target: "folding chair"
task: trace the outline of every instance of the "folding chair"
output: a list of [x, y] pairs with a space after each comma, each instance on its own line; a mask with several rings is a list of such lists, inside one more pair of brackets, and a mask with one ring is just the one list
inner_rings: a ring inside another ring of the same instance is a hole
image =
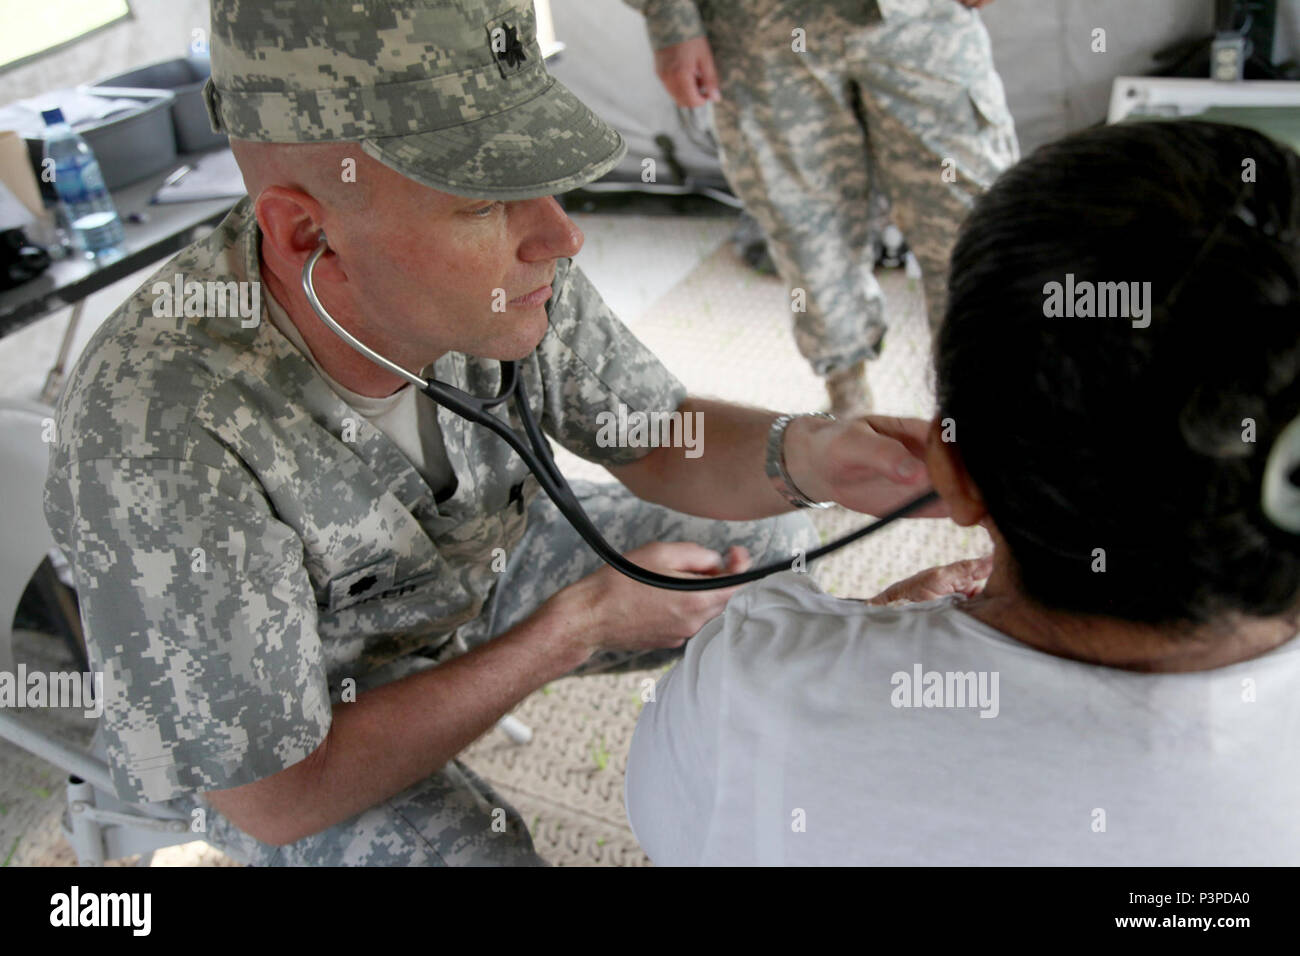
[[[13, 621], [19, 602], [33, 577], [51, 609], [65, 619], [66, 635], [80, 636], [80, 626], [71, 597], [58, 578], [50, 553], [60, 558], [43, 516], [43, 487], [48, 467], [49, 445], [41, 438], [55, 416], [52, 408], [38, 403], [0, 398], [0, 499], [6, 506], [0, 510], [0, 670], [14, 675]], [[69, 744], [33, 718], [0, 708], [0, 736], [67, 772], [67, 810], [62, 829], [82, 866], [101, 865], [104, 861], [142, 853], [141, 865], [147, 865], [155, 849], [202, 839], [202, 835], [191, 832], [189, 818], [164, 805], [124, 803], [117, 798], [107, 763], [96, 753], [95, 741], [87, 751]], [[86, 667], [82, 650], [70, 641], [81, 668]]]

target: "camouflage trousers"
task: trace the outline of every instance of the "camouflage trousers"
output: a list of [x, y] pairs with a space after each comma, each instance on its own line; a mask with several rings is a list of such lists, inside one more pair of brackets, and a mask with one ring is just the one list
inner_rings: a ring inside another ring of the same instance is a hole
[[[207, 840], [240, 862], [264, 866], [337, 866], [548, 865], [535, 851], [527, 826], [518, 811], [459, 759], [393, 797], [351, 819], [288, 846], [278, 847], [256, 841], [207, 806]], [[694, 517], [636, 499], [622, 484], [573, 481], [574, 493], [612, 546], [622, 553], [655, 541], [691, 541], [722, 552], [733, 543], [746, 546], [756, 563], [816, 546], [820, 539], [806, 516], [798, 512], [750, 522], [727, 522]], [[542, 493], [531, 502], [526, 530], [490, 595], [482, 615], [460, 629], [455, 640], [462, 652], [493, 638], [525, 619], [556, 591], [600, 568], [601, 562]], [[660, 666], [681, 655], [682, 648], [639, 652], [607, 652], [598, 654], [572, 674], [622, 671]], [[409, 656], [358, 681], [359, 691], [436, 666], [431, 659]], [[198, 798], [177, 800], [176, 806], [188, 813]]]
[[724, 172], [747, 210], [765, 230], [773, 260], [790, 288], [796, 345], [819, 376], [877, 357], [886, 326], [884, 298], [873, 272], [871, 222], [879, 220], [879, 195], [883, 192], [922, 269], [924, 295], [932, 330], [945, 312], [948, 262], [958, 228], [977, 197], [1020, 156], [1014, 126], [994, 64], [988, 34], [978, 14], [954, 1], [934, 7], [928, 16], [861, 23], [844, 23], [834, 16], [782, 11], [758, 24], [706, 23], [719, 73], [722, 99], [712, 107]]

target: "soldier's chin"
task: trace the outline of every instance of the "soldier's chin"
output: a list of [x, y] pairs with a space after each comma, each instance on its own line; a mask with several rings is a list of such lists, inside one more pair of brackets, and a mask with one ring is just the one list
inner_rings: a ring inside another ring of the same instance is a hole
[[[534, 309], [522, 310], [512, 310], [509, 314], [515, 319], [514, 326], [508, 335], [493, 343], [490, 350], [491, 354], [485, 354], [481, 357], [494, 358], [501, 361], [524, 359], [536, 349], [545, 335], [548, 327], [548, 318], [544, 306], [539, 306]], [[500, 319], [499, 313], [495, 318]]]

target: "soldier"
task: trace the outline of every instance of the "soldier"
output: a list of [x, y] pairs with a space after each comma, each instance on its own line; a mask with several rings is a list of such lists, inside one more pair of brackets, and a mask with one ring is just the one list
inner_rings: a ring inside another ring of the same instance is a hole
[[975, 9], [990, 0], [822, 0], [809, 4], [777, 0], [624, 0], [644, 13], [660, 78], [680, 107], [693, 108], [711, 101], [723, 166], [732, 187], [765, 231], [776, 267], [788, 285], [805, 293], [793, 301], [795, 343], [818, 375], [825, 377], [833, 414], [842, 417], [864, 414], [873, 407], [864, 364], [879, 356], [886, 328], [883, 296], [871, 270], [872, 188], [885, 194], [922, 269], [925, 300], [932, 331], [944, 318], [948, 256], [959, 224], [977, 196], [1018, 157], [1018, 144], [985, 29]]
[[[106, 675], [101, 743], [122, 800], [167, 802], [205, 821], [207, 839], [241, 861], [258, 864], [541, 864], [520, 815], [455, 756], [533, 690], [568, 673], [651, 666], [671, 658], [732, 593], [656, 591], [604, 567], [558, 514], [520, 460], [495, 436], [431, 403], [400, 377], [354, 352], [313, 313], [298, 278], [324, 233], [329, 247], [314, 271], [319, 300], [353, 334], [389, 359], [481, 396], [497, 393], [500, 359], [519, 359], [523, 390], [547, 433], [573, 452], [606, 465], [621, 485], [574, 484], [580, 500], [615, 547], [663, 573], [708, 576], [807, 548], [818, 539], [797, 506], [828, 499], [871, 513], [895, 506], [924, 488], [921, 421], [828, 422], [695, 399], [611, 313], [572, 260], [583, 238], [552, 196], [607, 172], [625, 153], [621, 138], [545, 72], [528, 0], [284, 0], [274, 5], [212, 0], [212, 79], [204, 91], [214, 128], [228, 131], [249, 192], [212, 235], [173, 257], [106, 321], [86, 347], [60, 400], [44, 511], [74, 571], [92, 663]], [[601, 441], [601, 415], [676, 412], [707, 423], [705, 454]], [[250, 315], [204, 300], [210, 290], [238, 289]], [[498, 409], [519, 430], [516, 411]]]

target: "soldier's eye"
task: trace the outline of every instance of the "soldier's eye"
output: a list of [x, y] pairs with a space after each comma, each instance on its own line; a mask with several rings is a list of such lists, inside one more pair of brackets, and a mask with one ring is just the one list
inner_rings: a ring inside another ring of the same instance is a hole
[[495, 201], [485, 206], [474, 209], [471, 214], [478, 218], [487, 218], [499, 208], [504, 205], [501, 201]]

